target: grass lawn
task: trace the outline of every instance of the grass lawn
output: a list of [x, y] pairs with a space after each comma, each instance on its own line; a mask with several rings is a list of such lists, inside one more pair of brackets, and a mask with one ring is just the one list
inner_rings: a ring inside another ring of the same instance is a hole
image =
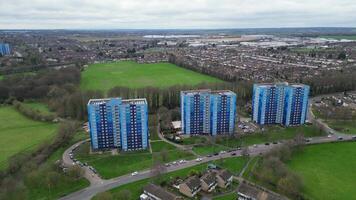
[[238, 175], [245, 165], [247, 162], [249, 160], [241, 157], [230, 157], [232, 158], [228, 158], [220, 160], [215, 161], [214, 163], [222, 168], [228, 169], [229, 171], [235, 175]]
[[236, 192], [232, 192], [232, 193], [218, 197], [212, 199], [214, 200], [233, 200], [237, 199], [237, 194]]
[[347, 134], [356, 134], [356, 120], [344, 121], [346, 120], [328, 120], [327, 124], [332, 128], [340, 132]]
[[[111, 190], [108, 191], [113, 195], [114, 199], [118, 199], [120, 192], [127, 190], [131, 192], [131, 198], [126, 200], [135, 200], [139, 198], [139, 197], [142, 193], [142, 188], [147, 184], [153, 180], [150, 179], [146, 179], [142, 180], [120, 186]], [[200, 164], [195, 166], [183, 169], [173, 172], [168, 173], [164, 175], [163, 180], [164, 180], [168, 181], [173, 180], [177, 177], [179, 177], [183, 179], [187, 178], [189, 174], [189, 172], [193, 170], [202, 172], [207, 169], [207, 163], [203, 163], [205, 164]], [[224, 160], [224, 163], [230, 163], [226, 166], [232, 167], [228, 169], [230, 170], [237, 171], [241, 170], [243, 166], [244, 165], [240, 164], [245, 162], [240, 158], [233, 158], [235, 159], [230, 159], [227, 161]], [[94, 197], [93, 200], [98, 200], [98, 199]], [[231, 165], [232, 163], [236, 163], [236, 165]]]
[[218, 144], [236, 148], [238, 146], [247, 146], [255, 144], [262, 144], [267, 142], [271, 142], [280, 140], [291, 139], [295, 137], [298, 133], [304, 133], [305, 138], [306, 137], [312, 137], [324, 135], [324, 133], [319, 131], [316, 127], [309, 125], [303, 125], [305, 126], [293, 127], [288, 127], [286, 128], [278, 126], [274, 126], [268, 127], [266, 131], [263, 133], [257, 133], [249, 135], [242, 136], [241, 138], [222, 138], [221, 140], [217, 140]]
[[108, 152], [101, 154], [93, 154], [91, 155], [88, 153], [90, 148], [89, 143], [83, 145], [76, 151], [75, 156], [77, 159], [83, 162], [87, 162], [88, 164], [93, 166], [99, 173], [103, 178], [107, 179], [130, 173], [134, 171], [138, 171], [146, 169], [150, 169], [154, 161], [153, 157], [157, 159], [163, 160], [159, 152], [164, 149], [167, 151], [167, 162], [182, 159], [192, 159], [195, 157], [190, 153], [181, 151], [177, 149], [173, 146], [169, 144], [162, 141], [151, 142], [153, 154], [149, 153], [148, 151], [120, 153], [119, 155], [112, 155]]
[[201, 144], [201, 143], [204, 144], [207, 140], [207, 138], [203, 136], [190, 136], [192, 137], [187, 137], [182, 139], [182, 143], [180, 144], [184, 145], [188, 145]]
[[43, 114], [48, 115], [54, 114], [54, 113], [50, 111], [47, 105], [43, 103], [31, 101], [27, 101], [29, 102], [24, 102], [23, 105], [30, 109], [35, 110]]
[[20, 152], [32, 150], [38, 145], [47, 140], [52, 138], [56, 134], [57, 124], [48, 123], [44, 122], [40, 122], [32, 120], [24, 116], [18, 112], [12, 107], [8, 106], [0, 106], [0, 138], [1, 136], [0, 145], [0, 170], [7, 166], [7, 159], [13, 155]]
[[355, 171], [356, 161], [356, 142], [344, 142], [342, 143], [333, 143], [307, 146], [303, 152], [293, 156], [291, 161], [287, 164], [290, 168], [303, 177], [305, 185], [305, 189], [304, 193], [312, 199], [318, 200], [331, 199], [339, 199], [348, 200], [355, 199], [356, 195], [356, 175]]
[[193, 147], [193, 151], [198, 154], [204, 156], [202, 155], [206, 155], [220, 152], [221, 151], [225, 151], [230, 149], [230, 148], [225, 146], [219, 145], [203, 145], [201, 146], [195, 146]]
[[[60, 197], [76, 191], [86, 187], [90, 185], [89, 181], [83, 178], [76, 180], [61, 174], [58, 182], [59, 184], [49, 190], [48, 188], [30, 184], [26, 184], [29, 192], [29, 199], [36, 199], [40, 200], [57, 199]], [[45, 177], [47, 172], [46, 167], [60, 159], [61, 159], [62, 155], [67, 148], [78, 141], [86, 138], [89, 136], [85, 132], [81, 131], [81, 132], [76, 133], [75, 137], [71, 140], [67, 146], [60, 148], [53, 153], [52, 154], [41, 167], [43, 170], [40, 171], [39, 176]]]
[[141, 64], [131, 61], [123, 61], [119, 62], [94, 64], [92, 64], [82, 73], [81, 88], [85, 90], [101, 90], [106, 91], [116, 86], [120, 86], [134, 88], [138, 88], [150, 86], [161, 88], [169, 87], [175, 85], [183, 84], [188, 85], [195, 85], [204, 82], [222, 82], [222, 81], [213, 77], [197, 73], [193, 71], [182, 68], [169, 63]]

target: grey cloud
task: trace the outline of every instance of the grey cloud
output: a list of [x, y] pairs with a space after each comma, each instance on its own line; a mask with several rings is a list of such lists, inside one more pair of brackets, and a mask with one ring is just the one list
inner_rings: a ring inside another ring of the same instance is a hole
[[3, 10], [0, 13], [0, 29], [25, 28], [234, 28], [257, 27], [277, 27], [300, 26], [345, 26], [356, 27], [356, 4], [355, 0], [99, 0], [95, 1], [91, 0], [9, 0], [0, 0], [0, 6]]

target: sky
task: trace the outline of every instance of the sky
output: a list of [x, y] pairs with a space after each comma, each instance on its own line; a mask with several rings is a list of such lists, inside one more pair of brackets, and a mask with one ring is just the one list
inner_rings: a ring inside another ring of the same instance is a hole
[[197, 29], [201, 28], [208, 29], [231, 28], [265, 28], [288, 27], [356, 27], [356, 0], [0, 0], [0, 29], [181, 29]]

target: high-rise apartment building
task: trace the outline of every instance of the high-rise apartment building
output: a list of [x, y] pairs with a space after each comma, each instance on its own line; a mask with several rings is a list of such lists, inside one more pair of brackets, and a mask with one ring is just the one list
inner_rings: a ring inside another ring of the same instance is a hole
[[148, 108], [146, 99], [135, 99], [123, 100], [120, 98], [111, 98], [107, 99], [93, 99], [88, 102], [88, 116], [92, 150], [109, 149], [117, 148], [126, 151], [146, 149], [148, 146], [149, 133], [148, 135]]
[[253, 88], [252, 109], [252, 120], [261, 125], [268, 124], [281, 124], [286, 126], [293, 125], [299, 125], [305, 123], [308, 107], [309, 86], [301, 84], [275, 83], [277, 84], [254, 84]]
[[182, 130], [183, 134], [208, 134], [213, 135], [222, 134], [233, 133], [235, 124], [236, 114], [236, 94], [230, 91], [222, 91], [200, 90], [194, 90], [190, 91], [181, 91], [181, 108]]
[[7, 43], [0, 43], [0, 55], [4, 56], [5, 55], [9, 55], [11, 53], [10, 49], [10, 45]]

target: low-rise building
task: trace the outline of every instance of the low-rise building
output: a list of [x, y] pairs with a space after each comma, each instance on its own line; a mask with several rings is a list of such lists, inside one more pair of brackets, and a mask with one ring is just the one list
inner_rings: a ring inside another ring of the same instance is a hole
[[242, 182], [239, 186], [238, 191], [238, 200], [284, 200], [288, 199], [279, 195], [263, 189], [264, 188], [261, 188], [251, 184]]
[[230, 171], [223, 169], [225, 170], [220, 170], [216, 175], [216, 177], [217, 185], [222, 188], [226, 188], [230, 185], [232, 184], [233, 180], [233, 174], [229, 172]]
[[141, 200], [178, 200], [182, 198], [172, 193], [167, 191], [160, 187], [151, 183], [150, 183], [143, 188], [143, 194], [141, 194], [140, 199]]
[[206, 192], [211, 192], [216, 189], [217, 184], [216, 173], [214, 172], [208, 172], [206, 173], [200, 178], [202, 190]]
[[179, 186], [179, 191], [183, 194], [189, 197], [194, 197], [197, 193], [201, 191], [201, 185], [200, 180], [197, 176], [193, 176], [191, 177], [190, 177], [182, 183]]

